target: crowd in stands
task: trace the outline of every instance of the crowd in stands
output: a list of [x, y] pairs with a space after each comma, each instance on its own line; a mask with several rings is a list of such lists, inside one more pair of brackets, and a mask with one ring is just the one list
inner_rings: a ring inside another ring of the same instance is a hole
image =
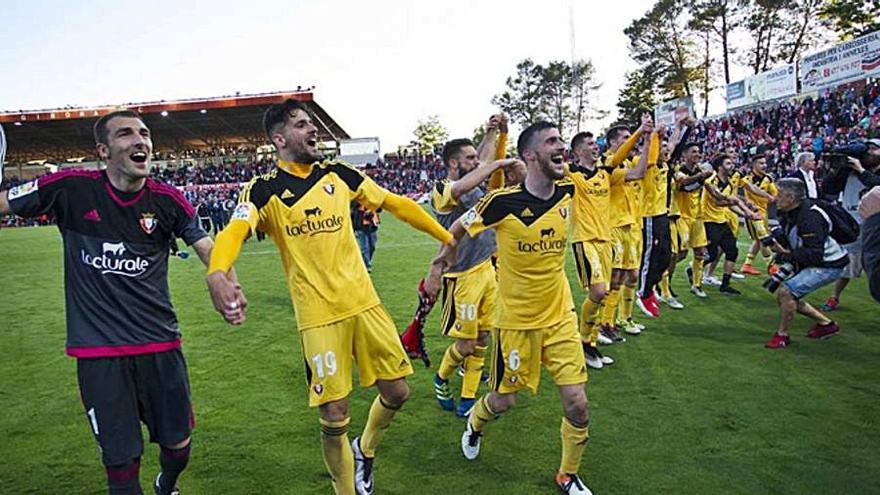
[[785, 176], [794, 169], [793, 159], [800, 151], [812, 151], [818, 154], [850, 141], [880, 134], [880, 82], [875, 81], [861, 89], [851, 87], [825, 90], [816, 97], [789, 100], [758, 109], [732, 113], [719, 118], [704, 120], [698, 124], [697, 138], [705, 143], [704, 150], [720, 150], [730, 146], [736, 148], [744, 158], [752, 147], [762, 146], [767, 151], [768, 171], [777, 177]]
[[[704, 149], [708, 154], [729, 147], [736, 148], [744, 159], [753, 147], [762, 147], [767, 155], [769, 172], [778, 178], [786, 175], [794, 169], [794, 158], [800, 151], [812, 151], [818, 154], [851, 140], [880, 135], [880, 82], [875, 81], [859, 89], [849, 87], [825, 90], [817, 96], [802, 97], [755, 109], [732, 113], [721, 117], [703, 120], [698, 123], [695, 139], [704, 143]], [[155, 152], [154, 160], [170, 161], [176, 165], [156, 171], [155, 179], [183, 188], [188, 199], [197, 207], [204, 204], [210, 212], [209, 217], [220, 220], [229, 214], [229, 200], [237, 200], [238, 185], [273, 169], [274, 157], [257, 155], [256, 147], [237, 146]], [[365, 172], [381, 186], [395, 193], [406, 195], [417, 200], [425, 198], [436, 181], [446, 176], [438, 150], [419, 152], [405, 150], [366, 165]], [[1, 221], [7, 225], [31, 225], [40, 220], [26, 221], [10, 217]], [[2, 188], [7, 189], [24, 182], [14, 176], [3, 181]]]

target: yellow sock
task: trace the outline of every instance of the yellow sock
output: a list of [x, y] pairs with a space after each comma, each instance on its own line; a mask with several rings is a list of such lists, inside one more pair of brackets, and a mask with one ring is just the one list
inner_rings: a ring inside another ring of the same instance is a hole
[[586, 445], [589, 438], [588, 424], [579, 425], [575, 425], [567, 418], [563, 417], [560, 430], [562, 442], [562, 454], [559, 473], [574, 474], [578, 472]]
[[754, 261], [755, 257], [755, 254], [752, 254], [750, 251], [747, 255], [747, 256], [744, 263], [746, 265], [752, 265]]
[[695, 256], [692, 267], [693, 273], [693, 286], [698, 288], [702, 288], [702, 280], [704, 263], [704, 259], [700, 256]]
[[580, 333], [582, 340], [586, 340], [590, 339], [593, 327], [597, 326], [599, 315], [602, 308], [602, 303], [594, 301], [588, 296], [584, 301], [581, 309], [580, 318]]
[[610, 325], [614, 323], [614, 315], [617, 308], [620, 293], [618, 289], [611, 289], [606, 293], [605, 304], [601, 319], [601, 324]]
[[621, 298], [619, 310], [620, 320], [626, 321], [632, 318], [635, 291], [635, 287], [625, 285], [620, 289]]
[[325, 465], [331, 477], [334, 490], [337, 495], [354, 495], [354, 466], [353, 455], [347, 433], [350, 418], [340, 421], [327, 421], [320, 418], [321, 432], [322, 452]]
[[461, 398], [466, 399], [471, 399], [475, 398], [479, 387], [484, 365], [487, 346], [476, 346], [473, 354], [465, 358], [464, 363], [465, 373], [462, 381]]
[[370, 457], [374, 457], [376, 448], [381, 441], [386, 431], [390, 425], [395, 414], [400, 408], [392, 408], [383, 401], [381, 396], [377, 396], [374, 400], [371, 406], [366, 425], [360, 439], [360, 447], [365, 456]]
[[482, 432], [488, 423], [495, 420], [498, 416], [491, 408], [488, 403], [488, 394], [481, 397], [476, 403], [469, 419], [471, 426], [474, 430]]
[[438, 371], [438, 375], [445, 380], [454, 373], [464, 360], [464, 358], [456, 348], [455, 342], [453, 342], [447, 349], [441, 361]]
[[663, 298], [668, 299], [672, 297], [670, 287], [670, 275], [668, 270], [663, 273], [660, 282], [661, 294]]

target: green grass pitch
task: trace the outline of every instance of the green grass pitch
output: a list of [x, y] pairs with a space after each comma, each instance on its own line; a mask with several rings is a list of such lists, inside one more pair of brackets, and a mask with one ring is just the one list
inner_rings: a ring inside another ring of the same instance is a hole
[[[830, 340], [815, 342], [804, 337], [809, 325], [801, 316], [795, 319], [792, 348], [774, 351], [762, 348], [778, 321], [774, 299], [760, 287], [761, 277], [736, 284], [746, 292], [738, 298], [723, 297], [710, 288], [708, 301], [696, 300], [686, 290], [681, 269], [674, 284], [687, 308], [680, 312], [665, 309], [662, 319], [647, 322], [648, 331], [619, 345], [603, 348], [618, 364], [590, 374], [591, 437], [580, 472], [595, 493], [782, 494], [880, 493], [880, 312], [860, 279], [848, 288], [836, 317], [844, 331]], [[317, 413], [307, 407], [300, 344], [279, 258], [272, 242], [248, 242], [237, 266], [250, 303], [247, 323], [241, 327], [226, 326], [211, 307], [203, 279], [204, 269], [195, 258], [170, 260], [170, 282], [184, 337], [197, 418], [192, 462], [179, 483], [185, 494], [306, 494], [331, 492], [320, 454]], [[0, 493], [59, 494], [104, 493], [104, 474], [77, 392], [74, 360], [65, 356], [61, 244], [55, 227], [3, 230], [0, 236], [3, 281], [0, 377]], [[555, 387], [545, 374], [539, 395], [522, 394], [516, 408], [489, 426], [478, 461], [465, 461], [458, 445], [464, 422], [436, 407], [430, 382], [432, 371], [415, 362], [416, 374], [411, 378], [412, 398], [397, 417], [379, 449], [375, 471], [377, 493], [398, 494], [498, 493], [523, 494], [554, 493], [553, 477], [559, 461], [561, 408]], [[402, 332], [416, 306], [415, 287], [437, 245], [431, 239], [384, 215], [372, 278], [382, 299]], [[361, 432], [374, 390], [355, 390], [351, 396], [352, 432]], [[429, 348], [436, 363], [448, 342], [437, 334], [438, 307], [428, 323]], [[156, 445], [149, 445], [143, 459], [141, 480], [146, 488], [158, 469]], [[826, 288], [808, 299], [821, 304], [831, 289]], [[572, 286], [578, 308], [584, 294]], [[569, 279], [575, 281], [569, 256]]]

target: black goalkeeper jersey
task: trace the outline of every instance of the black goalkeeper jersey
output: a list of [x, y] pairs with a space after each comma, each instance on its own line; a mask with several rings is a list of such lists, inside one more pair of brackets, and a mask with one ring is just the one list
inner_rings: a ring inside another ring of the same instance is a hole
[[166, 351], [180, 346], [180, 334], [175, 313], [171, 304], [167, 276], [170, 238], [175, 235], [190, 245], [208, 235], [199, 225], [193, 208], [178, 190], [147, 178], [145, 187], [136, 193], [123, 193], [112, 187], [105, 172], [90, 170], [65, 170], [10, 189], [8, 196], [13, 213], [28, 217], [54, 212], [63, 239], [64, 253], [67, 336], [67, 354], [79, 358], [111, 357]]

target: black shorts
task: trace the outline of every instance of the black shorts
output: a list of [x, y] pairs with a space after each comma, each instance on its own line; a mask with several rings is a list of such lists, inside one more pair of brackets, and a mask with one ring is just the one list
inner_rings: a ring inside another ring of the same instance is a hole
[[727, 261], [735, 262], [738, 256], [738, 250], [736, 238], [733, 233], [728, 223], [718, 223], [706, 222], [705, 225], [706, 234], [708, 239], [708, 257], [707, 261], [711, 263], [718, 259], [723, 252]]
[[141, 421], [147, 425], [151, 442], [166, 446], [180, 443], [190, 436], [194, 425], [186, 363], [180, 348], [168, 352], [107, 358], [77, 359], [77, 371], [80, 390], [89, 426], [101, 449], [103, 463], [109, 466], [123, 464], [143, 454], [143, 441], [141, 433]]

